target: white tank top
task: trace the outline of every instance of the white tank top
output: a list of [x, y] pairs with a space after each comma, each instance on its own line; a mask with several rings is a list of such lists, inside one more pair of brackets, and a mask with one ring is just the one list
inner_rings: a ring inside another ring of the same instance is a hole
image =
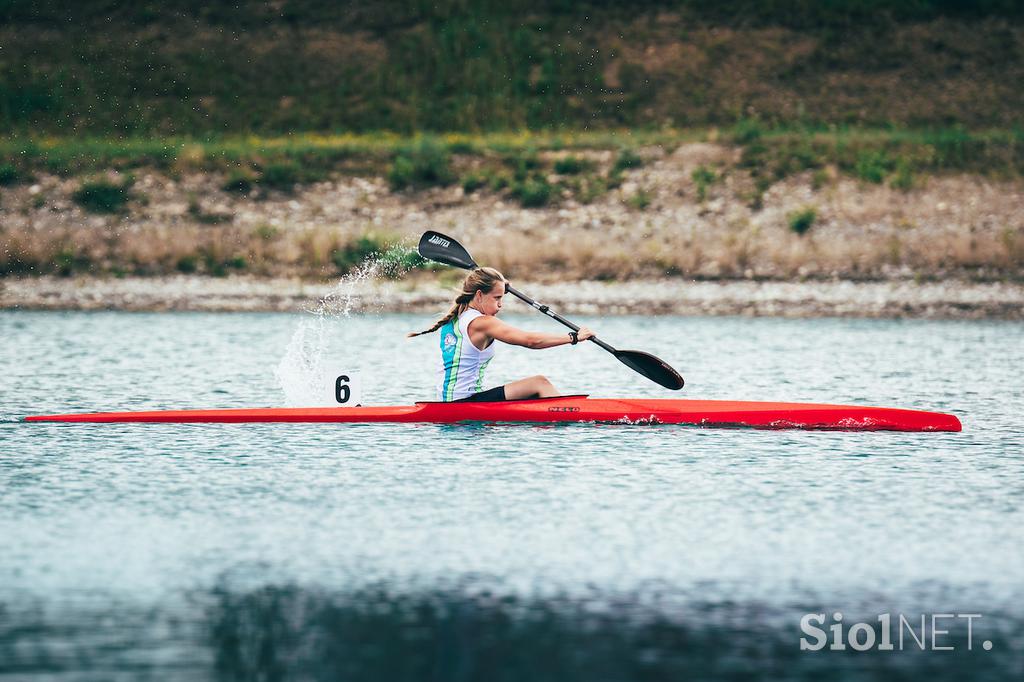
[[494, 341], [484, 350], [477, 349], [470, 340], [468, 329], [469, 324], [483, 313], [468, 307], [460, 316], [441, 327], [440, 337], [441, 362], [438, 374], [437, 393], [438, 400], [447, 402], [468, 397], [483, 389], [484, 371], [496, 352]]

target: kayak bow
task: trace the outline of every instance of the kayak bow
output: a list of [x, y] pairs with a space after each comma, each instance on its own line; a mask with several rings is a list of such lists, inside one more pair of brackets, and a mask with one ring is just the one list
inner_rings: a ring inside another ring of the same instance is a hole
[[29, 416], [27, 422], [156, 423], [214, 423], [305, 422], [349, 423], [368, 422], [411, 423], [509, 422], [537, 423], [584, 422], [649, 424], [684, 424], [708, 427], [748, 427], [768, 429], [788, 429], [890, 431], [961, 431], [961, 422], [954, 415], [916, 410], [822, 404], [707, 400], [641, 399], [591, 399], [586, 396], [563, 396], [554, 398], [498, 402], [419, 402], [411, 406], [228, 409], [93, 413]]

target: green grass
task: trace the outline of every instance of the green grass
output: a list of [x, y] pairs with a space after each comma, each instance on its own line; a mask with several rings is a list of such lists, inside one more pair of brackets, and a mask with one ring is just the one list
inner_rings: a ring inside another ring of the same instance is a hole
[[[973, 106], [971, 87], [942, 89], [953, 105], [935, 106], [929, 91], [915, 92], [888, 78], [868, 82], [889, 90], [855, 89], [858, 100], [840, 107], [820, 89], [832, 74], [869, 78], [905, 65], [941, 88], [946, 56], [954, 45], [958, 66], [976, 82], [1001, 87], [1020, 59], [1014, 32], [1024, 14], [1021, 2], [979, 0], [969, 3], [944, 0], [721, 1], [680, 0], [626, 5], [593, 0], [571, 3], [434, 1], [430, 2], [325, 3], [312, 1], [215, 3], [139, 1], [115, 8], [109, 0], [83, 0], [73, 3], [3, 0], [0, 7], [4, 59], [0, 67], [0, 129], [24, 133], [127, 136], [204, 135], [222, 132], [276, 134], [315, 130], [368, 130], [417, 131], [581, 128], [587, 126], [731, 125], [754, 109], [767, 125], [793, 121], [942, 124], [954, 113], [972, 125], [991, 125], [1019, 119], [1021, 100], [1011, 89], [992, 106]], [[695, 55], [685, 61], [630, 57], [622, 46], [645, 45], [662, 55], [683, 40]], [[813, 50], [794, 65], [789, 46], [806, 43]], [[910, 24], [912, 45], [902, 46], [893, 34]], [[958, 27], [966, 23], [978, 42], [966, 47]], [[759, 59], [727, 59], [750, 47], [758, 49]], [[770, 74], [773, 85], [765, 94], [764, 74]]]
[[[620, 185], [625, 171], [643, 166], [636, 149], [657, 145], [669, 152], [686, 143], [712, 140], [721, 135], [715, 129], [661, 130], [558, 131], [516, 132], [403, 137], [388, 133], [206, 139], [170, 138], [153, 140], [77, 138], [0, 138], [0, 178], [20, 182], [36, 171], [79, 176], [114, 170], [125, 172], [152, 167], [170, 174], [207, 171], [225, 173], [224, 190], [246, 194], [257, 187], [283, 191], [333, 175], [386, 176], [394, 189], [417, 189], [461, 182], [465, 191], [500, 191], [511, 188], [516, 197], [532, 206], [547, 204], [555, 194], [537, 179], [553, 171], [566, 176], [563, 186], [575, 192], [568, 179], [604, 174], [602, 183], [580, 182], [581, 195], [592, 194], [599, 184], [606, 190]], [[768, 128], [758, 123], [753, 136], [747, 123], [744, 134], [725, 138], [727, 144], [739, 144], [742, 151], [738, 167], [752, 174], [756, 190], [752, 199], [776, 182], [806, 171], [820, 187], [829, 168], [870, 183], [886, 183], [903, 190], [912, 190], [916, 178], [945, 173], [969, 173], [999, 178], [1024, 176], [1024, 129], [970, 131], [957, 127], [945, 129], [899, 129], [794, 127]], [[597, 169], [575, 155], [554, 161], [543, 161], [542, 154], [559, 150], [619, 150], [609, 169]], [[119, 210], [128, 199], [127, 189], [96, 188], [80, 196], [94, 210]], [[693, 177], [700, 197], [727, 168], [705, 168]]]
[[819, 183], [822, 177], [816, 173], [828, 166], [833, 166], [846, 175], [871, 183], [889, 182], [900, 189], [910, 189], [916, 176], [950, 173], [966, 173], [995, 178], [1016, 178], [1024, 175], [1024, 129], [969, 131], [960, 128], [935, 130], [893, 129], [857, 129], [818, 130], [813, 129], [781, 129], [763, 133], [744, 146], [740, 166], [752, 173], [760, 191], [785, 178], [806, 171], [814, 173]]
[[703, 138], [707, 133], [702, 130], [642, 130], [611, 129], [571, 132], [518, 130], [488, 133], [449, 133], [426, 137], [380, 132], [333, 134], [307, 134], [272, 137], [249, 136], [128, 138], [75, 136], [38, 138], [30, 135], [0, 137], [0, 163], [23, 169], [36, 169], [68, 176], [111, 169], [124, 170], [147, 167], [176, 171], [214, 171], [245, 174], [255, 183], [261, 169], [273, 164], [292, 164], [306, 171], [344, 170], [385, 172], [398, 156], [414, 161], [430, 157], [426, 162], [436, 164], [441, 158], [456, 155], [507, 157], [527, 164], [534, 163], [537, 152], [560, 150], [613, 149], [625, 148], [620, 157], [630, 160], [636, 157], [628, 148], [650, 145], [674, 145]]

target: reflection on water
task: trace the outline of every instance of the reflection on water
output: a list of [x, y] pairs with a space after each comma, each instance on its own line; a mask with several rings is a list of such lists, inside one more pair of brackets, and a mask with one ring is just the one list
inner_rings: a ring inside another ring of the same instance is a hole
[[[399, 681], [404, 680], [539, 680], [834, 679], [919, 679], [942, 680], [1019, 679], [1024, 652], [1019, 635], [1023, 623], [1002, 614], [989, 614], [974, 624], [970, 651], [964, 626], [952, 626], [937, 642], [953, 651], [921, 651], [908, 635], [902, 651], [799, 651], [799, 619], [814, 606], [774, 606], [765, 602], [703, 601], [693, 595], [655, 594], [656, 607], [646, 595], [529, 598], [480, 586], [403, 592], [381, 584], [350, 592], [271, 585], [240, 592], [224, 587], [191, 593], [176, 606], [143, 610], [111, 604], [82, 605], [76, 610], [53, 612], [41, 607], [0, 616], [0, 674], [76, 672], [87, 676], [166, 679]], [[990, 652], [983, 649], [981, 640], [993, 642]]]

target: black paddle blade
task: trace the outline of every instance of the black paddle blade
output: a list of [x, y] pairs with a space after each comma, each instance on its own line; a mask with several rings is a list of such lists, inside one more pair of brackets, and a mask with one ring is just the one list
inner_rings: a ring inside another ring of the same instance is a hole
[[464, 269], [475, 269], [477, 265], [472, 257], [465, 248], [460, 245], [455, 239], [434, 231], [427, 231], [422, 235], [418, 245], [418, 254], [424, 258], [448, 265]]
[[637, 372], [666, 388], [672, 390], [680, 390], [684, 385], [684, 380], [678, 372], [659, 358], [644, 352], [632, 350], [617, 350], [613, 353], [621, 362]]

